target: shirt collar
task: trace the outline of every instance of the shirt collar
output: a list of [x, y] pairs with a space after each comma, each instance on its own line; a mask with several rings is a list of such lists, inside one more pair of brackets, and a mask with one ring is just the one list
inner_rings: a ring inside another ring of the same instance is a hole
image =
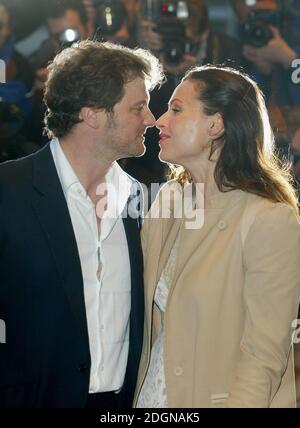
[[[122, 169], [117, 162], [114, 162], [108, 171], [105, 178], [108, 185], [108, 198], [107, 211], [104, 217], [112, 218], [116, 218], [120, 216], [123, 211], [128, 200], [133, 191], [132, 185], [132, 181], [126, 173]], [[61, 147], [58, 138], [53, 138], [50, 144], [51, 151], [61, 183], [66, 198], [69, 190], [75, 185], [80, 188], [81, 192], [84, 196], [87, 196], [86, 192], [79, 180], [71, 165], [65, 155]]]
[[114, 162], [108, 172], [106, 176], [106, 183], [111, 186], [108, 190], [108, 204], [107, 211], [105, 216], [113, 218], [119, 217], [122, 213], [132, 192], [132, 181], [126, 173], [122, 169], [117, 162]]
[[86, 193], [78, 178], [63, 151], [57, 138], [55, 138], [50, 142], [50, 147], [54, 161], [61, 183], [65, 196], [66, 198], [68, 192], [75, 184], [81, 187], [82, 192]]

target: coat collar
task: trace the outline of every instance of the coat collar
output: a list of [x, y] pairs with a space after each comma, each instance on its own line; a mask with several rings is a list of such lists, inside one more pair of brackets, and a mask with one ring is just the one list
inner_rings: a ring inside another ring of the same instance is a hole
[[54, 264], [75, 318], [77, 319], [79, 328], [88, 347], [88, 337], [86, 316], [84, 300], [83, 281], [79, 256], [75, 237], [67, 205], [58, 175], [55, 166], [49, 144], [33, 157], [33, 187], [34, 189], [32, 203], [33, 207], [44, 233], [53, 257]]

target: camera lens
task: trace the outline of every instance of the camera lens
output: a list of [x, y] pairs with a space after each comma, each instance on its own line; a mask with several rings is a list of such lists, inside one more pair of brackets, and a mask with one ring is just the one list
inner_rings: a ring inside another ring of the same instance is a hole
[[265, 46], [273, 37], [273, 33], [266, 24], [262, 22], [255, 21], [253, 22], [246, 22], [242, 28], [243, 38], [244, 43], [252, 46], [257, 48]]

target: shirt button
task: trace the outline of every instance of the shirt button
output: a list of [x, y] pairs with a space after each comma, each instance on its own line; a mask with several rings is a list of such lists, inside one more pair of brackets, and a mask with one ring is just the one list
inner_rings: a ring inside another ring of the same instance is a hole
[[226, 229], [227, 225], [227, 223], [225, 221], [221, 220], [218, 224], [218, 226], [219, 230], [223, 230]]
[[179, 366], [174, 369], [174, 374], [177, 376], [181, 376], [183, 374], [183, 370], [181, 366], [180, 368]]

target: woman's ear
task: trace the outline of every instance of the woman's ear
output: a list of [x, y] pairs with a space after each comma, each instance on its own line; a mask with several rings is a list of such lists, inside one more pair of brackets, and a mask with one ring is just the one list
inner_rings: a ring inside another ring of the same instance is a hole
[[215, 115], [211, 116], [211, 121], [209, 129], [209, 134], [211, 138], [215, 139], [220, 137], [224, 132], [224, 124], [223, 119], [220, 113], [216, 113]]

